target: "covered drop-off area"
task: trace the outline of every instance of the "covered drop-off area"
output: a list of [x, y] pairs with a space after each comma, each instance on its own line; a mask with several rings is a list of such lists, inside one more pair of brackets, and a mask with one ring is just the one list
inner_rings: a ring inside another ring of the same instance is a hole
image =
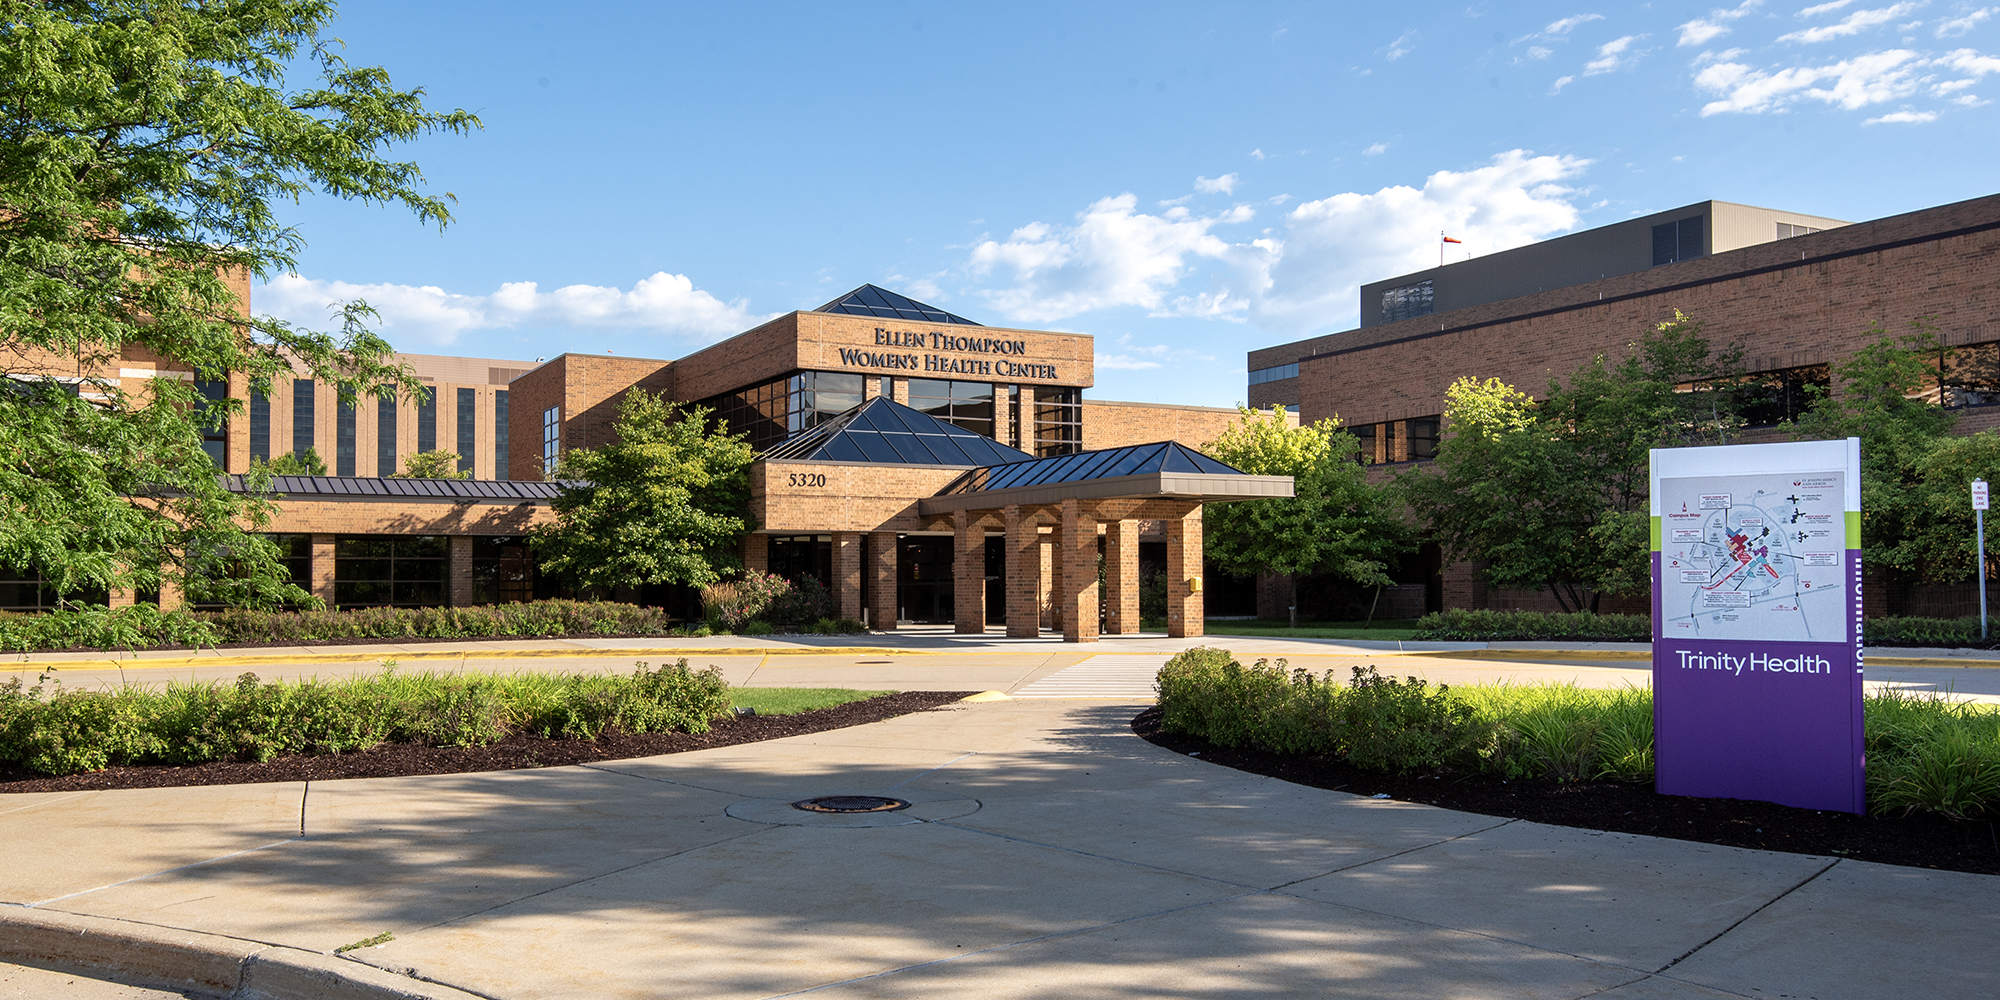
[[901, 621], [950, 621], [958, 633], [979, 634], [997, 619], [1011, 637], [1035, 637], [1052, 628], [1074, 643], [1140, 631], [1140, 553], [1142, 532], [1165, 537], [1166, 629], [1173, 638], [1202, 635], [1202, 512], [1205, 504], [1294, 495], [1291, 477], [1248, 475], [1171, 441], [1036, 458], [879, 396], [768, 453], [751, 470], [752, 513], [759, 529], [746, 540], [745, 564], [787, 575], [816, 574], [833, 592], [840, 614], [888, 630]]

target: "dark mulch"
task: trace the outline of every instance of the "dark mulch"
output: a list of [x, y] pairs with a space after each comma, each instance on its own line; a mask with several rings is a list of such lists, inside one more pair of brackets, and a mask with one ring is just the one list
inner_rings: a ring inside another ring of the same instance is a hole
[[[666, 633], [620, 633], [576, 632], [537, 636], [506, 635], [440, 637], [401, 636], [344, 637], [313, 639], [267, 639], [223, 642], [211, 645], [165, 644], [140, 646], [137, 650], [146, 652], [283, 647], [305, 647], [309, 648], [377, 644], [432, 644], [601, 639], [655, 639], [670, 647], [675, 641], [697, 638]], [[123, 647], [74, 646], [30, 651], [36, 653], [74, 653], [85, 652], [126, 653], [134, 651]], [[774, 632], [769, 636], [744, 638], [758, 638], [815, 633]], [[871, 633], [848, 633], [844, 635], [863, 639]]]
[[123, 766], [92, 773], [54, 777], [15, 771], [0, 771], [0, 793], [95, 790], [445, 774], [571, 765], [613, 759], [627, 759], [734, 745], [845, 728], [948, 705], [975, 692], [912, 691], [899, 693], [796, 714], [721, 718], [704, 735], [607, 733], [596, 740], [548, 739], [519, 734], [483, 747], [431, 747], [408, 744], [386, 744], [364, 752], [332, 755], [288, 755], [260, 763], [227, 761], [187, 766]]
[[1846, 858], [1910, 866], [2000, 875], [2000, 835], [1993, 822], [1961, 823], [1934, 815], [1866, 816], [1794, 808], [1761, 802], [1659, 795], [1651, 785], [1605, 782], [1568, 784], [1477, 775], [1400, 776], [1363, 770], [1333, 756], [1280, 754], [1246, 748], [1219, 748], [1202, 739], [1159, 732], [1160, 709], [1150, 708], [1132, 720], [1135, 733], [1158, 746], [1216, 764], [1314, 787], [1365, 795], [1387, 794], [1392, 798], [1471, 812], [1565, 826], [1647, 835], [1736, 847]]

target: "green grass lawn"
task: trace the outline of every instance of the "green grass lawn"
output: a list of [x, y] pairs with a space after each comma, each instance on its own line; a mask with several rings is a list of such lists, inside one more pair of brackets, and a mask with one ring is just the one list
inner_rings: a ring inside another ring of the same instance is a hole
[[1204, 622], [1205, 633], [1213, 635], [1225, 635], [1341, 639], [1405, 640], [1415, 638], [1416, 630], [1408, 620], [1379, 620], [1372, 622], [1313, 622], [1301, 621], [1297, 629], [1289, 628], [1289, 621], [1278, 619], [1211, 621]]
[[753, 707], [758, 715], [783, 715], [830, 707], [893, 693], [886, 690], [859, 690], [835, 688], [753, 688], [737, 687], [730, 690], [732, 708]]

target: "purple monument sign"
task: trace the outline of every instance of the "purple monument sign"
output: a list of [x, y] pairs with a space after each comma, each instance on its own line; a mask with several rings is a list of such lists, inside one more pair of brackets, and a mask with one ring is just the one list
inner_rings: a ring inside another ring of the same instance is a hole
[[1864, 813], [1859, 507], [1859, 440], [1832, 441], [1654, 450], [1652, 456], [1653, 677], [1658, 791], [1664, 794], [1763, 800], [1798, 807]]

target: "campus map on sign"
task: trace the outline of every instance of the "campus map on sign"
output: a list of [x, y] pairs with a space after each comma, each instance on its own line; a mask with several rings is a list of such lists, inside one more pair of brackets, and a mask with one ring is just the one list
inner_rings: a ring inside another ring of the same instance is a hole
[[1842, 591], [1846, 544], [1843, 472], [1660, 479], [1660, 611], [1663, 636], [1779, 641], [1840, 641], [1846, 633]]

